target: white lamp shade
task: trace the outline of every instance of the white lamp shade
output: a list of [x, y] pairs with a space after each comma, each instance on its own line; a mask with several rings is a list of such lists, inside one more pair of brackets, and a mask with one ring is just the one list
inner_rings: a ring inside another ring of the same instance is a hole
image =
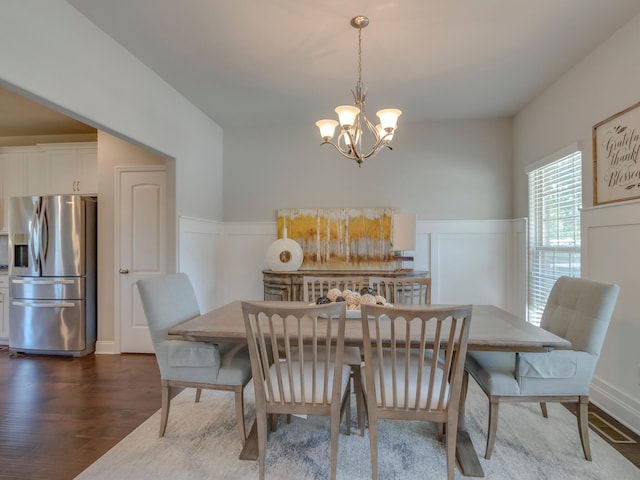
[[396, 128], [398, 118], [402, 112], [397, 109], [384, 109], [377, 112], [377, 116], [379, 117], [381, 124], [382, 128], [386, 131], [392, 130]]
[[316, 122], [316, 126], [319, 128], [321, 136], [324, 140], [329, 140], [333, 138], [335, 131], [336, 126], [337, 128], [338, 122], [331, 119], [324, 119]]
[[350, 128], [354, 125], [356, 117], [360, 112], [360, 110], [358, 107], [351, 105], [343, 105], [335, 108], [336, 113], [338, 114], [339, 118], [340, 125], [344, 128]]
[[411, 214], [401, 213], [393, 215], [392, 244], [392, 249], [397, 251], [410, 250], [415, 250], [416, 246], [416, 214]]

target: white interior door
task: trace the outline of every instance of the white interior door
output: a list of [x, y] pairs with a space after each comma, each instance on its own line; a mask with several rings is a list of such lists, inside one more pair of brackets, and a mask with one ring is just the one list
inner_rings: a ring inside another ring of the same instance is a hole
[[146, 320], [137, 291], [136, 282], [140, 279], [165, 273], [166, 269], [166, 173], [164, 169], [152, 168], [120, 171], [118, 179], [119, 193], [118, 217], [117, 221], [119, 250], [116, 257], [119, 261], [119, 273], [117, 277], [119, 297], [119, 307], [115, 310], [120, 312], [120, 352], [145, 353], [152, 353], [153, 349]]

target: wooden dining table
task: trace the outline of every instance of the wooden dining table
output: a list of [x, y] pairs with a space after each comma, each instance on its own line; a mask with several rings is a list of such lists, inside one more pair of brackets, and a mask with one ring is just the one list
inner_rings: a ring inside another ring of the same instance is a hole
[[[542, 352], [558, 349], [572, 348], [570, 342], [530, 323], [496, 306], [490, 305], [473, 305], [471, 326], [468, 341], [468, 351], [482, 351]], [[234, 301], [218, 308], [172, 327], [168, 333], [172, 335], [179, 335], [190, 340], [212, 342], [234, 342], [243, 343], [247, 341], [242, 310], [240, 301]], [[464, 399], [462, 399], [460, 424], [458, 432], [456, 454], [460, 469], [465, 476], [480, 477], [484, 476], [476, 451], [464, 424]], [[345, 345], [362, 347], [363, 339], [362, 323], [359, 315], [350, 314], [345, 327]], [[240, 455], [241, 459], [253, 460], [257, 459], [257, 434], [254, 422], [244, 447]], [[270, 305], [285, 304], [291, 306], [308, 305], [301, 302], [263, 302]], [[409, 308], [424, 308], [424, 305], [409, 306]]]

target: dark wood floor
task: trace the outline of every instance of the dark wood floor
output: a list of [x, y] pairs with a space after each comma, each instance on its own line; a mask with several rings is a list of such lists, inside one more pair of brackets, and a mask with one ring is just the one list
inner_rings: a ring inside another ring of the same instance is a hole
[[71, 480], [160, 408], [160, 386], [158, 366], [153, 355], [92, 355], [82, 358], [54, 356], [22, 356], [10, 357], [7, 349], [0, 350], [0, 480]]
[[[82, 358], [47, 356], [24, 356], [10, 357], [6, 349], [0, 349], [0, 480], [71, 480], [160, 408], [160, 390], [159, 373], [154, 355], [92, 355]], [[613, 445], [640, 468], [640, 445], [636, 443]], [[639, 437], [614, 421], [616, 427], [639, 442]], [[600, 414], [610, 420], [604, 412]]]

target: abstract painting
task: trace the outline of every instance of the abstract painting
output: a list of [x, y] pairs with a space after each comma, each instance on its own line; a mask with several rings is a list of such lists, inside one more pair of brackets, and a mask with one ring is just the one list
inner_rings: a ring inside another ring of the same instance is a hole
[[391, 248], [393, 209], [384, 207], [379, 208], [295, 208], [278, 210], [278, 238], [282, 238], [284, 228], [286, 228], [288, 237], [298, 242], [302, 248], [304, 256], [301, 270], [341, 270], [352, 269], [385, 271], [394, 269], [394, 260]]

